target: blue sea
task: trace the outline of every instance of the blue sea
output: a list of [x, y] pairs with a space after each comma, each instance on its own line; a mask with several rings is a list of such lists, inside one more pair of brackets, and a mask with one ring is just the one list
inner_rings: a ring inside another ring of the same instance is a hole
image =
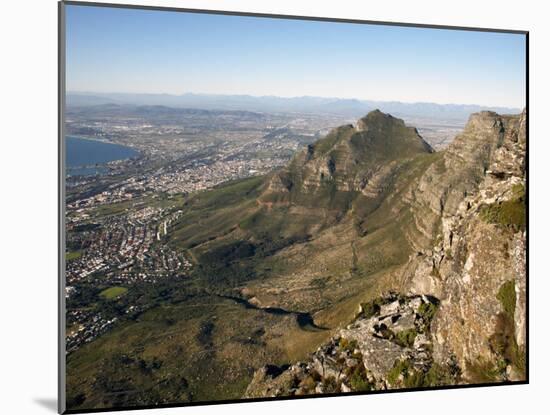
[[101, 165], [111, 161], [128, 159], [139, 155], [138, 151], [126, 146], [71, 136], [66, 136], [66, 169], [68, 175], [88, 175], [103, 174], [107, 172], [107, 169]]

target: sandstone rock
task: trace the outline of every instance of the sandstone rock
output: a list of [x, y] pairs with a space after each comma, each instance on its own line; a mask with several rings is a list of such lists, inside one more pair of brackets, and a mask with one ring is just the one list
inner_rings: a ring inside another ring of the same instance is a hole
[[387, 316], [396, 313], [399, 308], [400, 308], [399, 301], [395, 301], [388, 304], [380, 306], [380, 315], [383, 316]]

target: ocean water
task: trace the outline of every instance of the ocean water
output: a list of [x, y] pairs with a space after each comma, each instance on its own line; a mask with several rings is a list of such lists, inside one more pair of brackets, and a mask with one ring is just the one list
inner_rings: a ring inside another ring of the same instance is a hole
[[71, 136], [66, 136], [66, 166], [67, 174], [72, 175], [85, 175], [104, 174], [108, 170], [100, 165], [111, 161], [128, 159], [139, 155], [139, 152], [129, 147], [117, 144], [108, 143]]

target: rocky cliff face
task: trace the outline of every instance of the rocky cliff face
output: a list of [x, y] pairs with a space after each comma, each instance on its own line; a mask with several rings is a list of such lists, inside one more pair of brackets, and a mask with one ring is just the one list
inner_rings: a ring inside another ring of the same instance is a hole
[[[264, 396], [426, 386], [448, 384], [521, 380], [525, 378], [525, 331], [526, 275], [525, 182], [526, 114], [505, 117], [488, 111], [472, 115], [463, 133], [425, 169], [421, 175], [412, 179], [402, 191], [385, 194], [386, 199], [400, 199], [394, 208], [397, 213], [406, 210], [412, 215], [411, 226], [402, 230], [414, 252], [402, 267], [386, 272], [398, 294], [385, 295], [363, 305], [356, 319], [312, 355], [309, 361], [274, 370], [263, 369], [257, 372], [245, 396]], [[331, 147], [331, 136], [298, 156], [294, 163], [302, 166], [300, 180], [287, 171], [272, 179], [272, 188], [280, 192], [281, 186], [288, 191], [298, 185], [306, 192], [315, 192], [327, 177], [334, 181], [339, 191], [353, 191], [375, 197], [395, 168], [396, 155], [402, 160], [431, 150], [414, 130], [388, 116], [374, 113], [359, 121], [356, 126], [341, 127], [335, 134], [344, 138]], [[366, 148], [360, 163], [354, 161], [362, 145]], [[371, 155], [374, 150], [381, 152], [382, 156]], [[400, 137], [398, 141], [391, 140], [394, 134]]]
[[442, 202], [441, 223], [438, 242], [412, 260], [416, 268], [410, 279], [409, 290], [435, 296], [441, 300], [441, 309], [434, 321], [434, 352], [438, 358], [455, 355], [467, 379], [482, 380], [487, 372], [492, 372], [486, 380], [518, 380], [524, 377], [525, 313], [525, 145], [525, 113], [515, 117], [504, 117], [490, 112], [473, 115], [464, 134], [458, 137], [445, 158], [447, 163], [439, 178], [447, 174], [452, 176], [461, 175], [460, 164], [473, 168], [472, 180], [463, 184]]
[[419, 154], [433, 152], [430, 146], [420, 136], [415, 128], [406, 126], [402, 120], [376, 110], [356, 122], [356, 126], [348, 125], [336, 128], [325, 137], [302, 151], [295, 157], [287, 168], [273, 175], [264, 193], [259, 200], [269, 203], [273, 201], [290, 203], [307, 204], [308, 195], [312, 195], [317, 204], [328, 206], [337, 193], [362, 193], [367, 196], [376, 196], [381, 192], [382, 188], [398, 165], [397, 161], [413, 157]]

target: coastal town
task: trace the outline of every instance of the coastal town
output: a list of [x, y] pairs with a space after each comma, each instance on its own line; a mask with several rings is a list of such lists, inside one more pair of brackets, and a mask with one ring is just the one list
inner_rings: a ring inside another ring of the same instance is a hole
[[[326, 120], [297, 116], [225, 112], [215, 114], [214, 122], [210, 113], [181, 111], [177, 120], [165, 113], [136, 117], [132, 114], [112, 116], [109, 108], [90, 116], [90, 111], [69, 110], [68, 132], [100, 146], [115, 143], [136, 150], [139, 155], [129, 158], [76, 166], [68, 159], [67, 178], [66, 229], [67, 249], [66, 253], [67, 353], [71, 353], [109, 331], [117, 324], [141, 311], [136, 304], [128, 304], [114, 313], [109, 304], [120, 301], [135, 284], [155, 284], [168, 279], [184, 280], [192, 274], [194, 263], [191, 254], [168, 244], [167, 236], [181, 214], [180, 206], [188, 197], [226, 182], [266, 174], [285, 165], [293, 154], [306, 143], [327, 132], [330, 127]], [[100, 291], [90, 300], [81, 301], [91, 287], [101, 287]], [[91, 300], [95, 305], [88, 307]]]

